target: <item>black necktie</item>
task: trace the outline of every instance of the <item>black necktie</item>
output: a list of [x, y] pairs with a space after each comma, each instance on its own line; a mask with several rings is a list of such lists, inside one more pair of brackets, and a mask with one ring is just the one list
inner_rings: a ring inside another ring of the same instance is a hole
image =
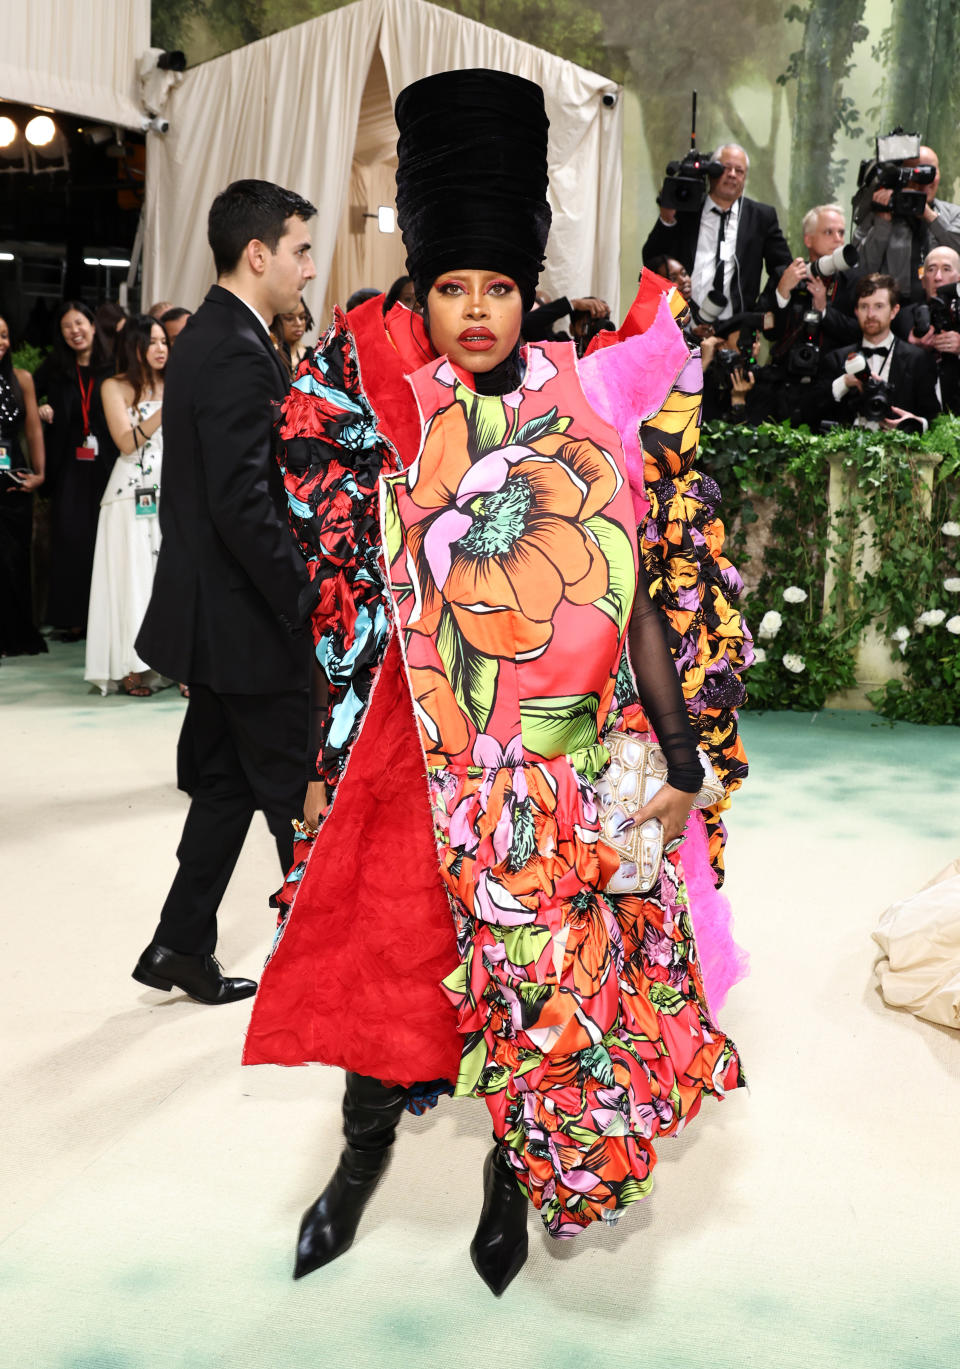
[[869, 347], [865, 346], [860, 349], [865, 357], [878, 356], [885, 358], [889, 350], [887, 346], [879, 347]]
[[730, 216], [731, 210], [722, 210], [711, 206], [711, 212], [719, 217], [718, 233], [715, 262], [715, 272], [713, 284], [713, 290], [720, 295], [724, 295], [724, 270], [725, 264], [722, 259], [722, 249], [727, 222]]

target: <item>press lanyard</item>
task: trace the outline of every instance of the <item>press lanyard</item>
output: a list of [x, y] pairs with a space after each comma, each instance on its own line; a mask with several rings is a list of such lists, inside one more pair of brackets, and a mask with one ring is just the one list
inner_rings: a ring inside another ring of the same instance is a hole
[[90, 434], [90, 414], [94, 384], [94, 376], [90, 376], [88, 388], [85, 390], [79, 363], [77, 363], [77, 375], [80, 392], [83, 423], [83, 435], [85, 440]]

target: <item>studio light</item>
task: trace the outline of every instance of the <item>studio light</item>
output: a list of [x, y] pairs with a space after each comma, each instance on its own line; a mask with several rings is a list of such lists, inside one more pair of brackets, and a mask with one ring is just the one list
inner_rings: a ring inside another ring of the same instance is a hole
[[115, 268], [129, 268], [130, 264], [130, 259], [112, 258], [84, 257], [84, 264], [92, 267]]
[[29, 121], [24, 132], [28, 142], [35, 147], [43, 147], [51, 143], [57, 132], [55, 122], [48, 115], [37, 115]]
[[13, 253], [5, 252], [0, 252], [0, 261], [7, 262], [11, 262], [15, 260], [15, 257]]
[[5, 148], [10, 146], [14, 141], [18, 134], [18, 129], [13, 120], [6, 116], [0, 117], [0, 148]]

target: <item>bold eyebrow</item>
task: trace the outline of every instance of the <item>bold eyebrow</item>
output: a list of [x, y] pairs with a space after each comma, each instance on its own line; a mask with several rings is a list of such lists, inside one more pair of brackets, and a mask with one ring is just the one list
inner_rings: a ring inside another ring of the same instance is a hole
[[310, 240], [306, 240], [297, 246], [294, 250], [296, 252], [300, 252], [304, 250], [309, 250], [312, 244]]

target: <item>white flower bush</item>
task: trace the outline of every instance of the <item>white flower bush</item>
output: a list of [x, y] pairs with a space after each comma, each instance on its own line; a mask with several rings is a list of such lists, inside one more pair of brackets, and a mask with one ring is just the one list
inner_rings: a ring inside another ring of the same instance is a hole
[[940, 530], [943, 535], [949, 537], [960, 537], [960, 523], [953, 521], [947, 521], [942, 526]]
[[805, 662], [803, 657], [796, 653], [788, 652], [782, 658], [782, 663], [785, 668], [793, 673], [797, 674], [802, 673], [805, 669]]
[[931, 609], [925, 611], [919, 615], [916, 621], [916, 626], [931, 627], [935, 627], [940, 625], [946, 617], [946, 611], [939, 609]]
[[782, 617], [776, 610], [769, 610], [762, 617], [758, 630], [758, 638], [765, 640], [772, 640], [778, 633], [782, 624]]
[[944, 580], [943, 585], [944, 590], [950, 593], [960, 593], [960, 577], [950, 577]]
[[754, 647], [754, 664], [761, 664], [767, 660], [767, 651], [762, 647]]
[[805, 602], [808, 596], [806, 591], [799, 587], [795, 586], [791, 586], [784, 589], [782, 597], [786, 603], [793, 604], [797, 604]]
[[955, 635], [960, 635], [960, 615], [955, 615], [947, 620], [944, 626], [947, 631]]
[[901, 654], [905, 653], [907, 643], [912, 634], [909, 628], [904, 625], [900, 625], [892, 634], [892, 640], [897, 643]]

